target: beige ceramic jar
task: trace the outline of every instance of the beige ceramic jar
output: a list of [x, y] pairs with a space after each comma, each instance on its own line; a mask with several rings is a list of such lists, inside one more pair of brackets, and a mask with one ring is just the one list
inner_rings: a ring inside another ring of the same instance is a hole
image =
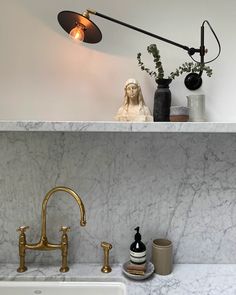
[[164, 239], [156, 239], [153, 241], [152, 248], [152, 259], [154, 266], [155, 269], [155, 273], [162, 275], [167, 275], [171, 273], [172, 269], [172, 242], [168, 240]]

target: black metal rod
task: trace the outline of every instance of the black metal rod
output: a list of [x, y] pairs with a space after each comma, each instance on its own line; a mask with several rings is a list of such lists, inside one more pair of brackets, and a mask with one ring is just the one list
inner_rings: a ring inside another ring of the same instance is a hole
[[[125, 26], [129, 28], [145, 34], [160, 40], [173, 45], [181, 48], [189, 52], [190, 48], [189, 47], [178, 43], [171, 40], [165, 38], [152, 33], [144, 30], [142, 29], [131, 25], [118, 20], [105, 15], [98, 12], [95, 12], [95, 15], [99, 16], [106, 19], [119, 24]], [[196, 52], [199, 52], [199, 49], [197, 49], [192, 48], [190, 49]]]
[[204, 43], [204, 22], [201, 27], [201, 41], [200, 50], [201, 64], [204, 64], [205, 46]]

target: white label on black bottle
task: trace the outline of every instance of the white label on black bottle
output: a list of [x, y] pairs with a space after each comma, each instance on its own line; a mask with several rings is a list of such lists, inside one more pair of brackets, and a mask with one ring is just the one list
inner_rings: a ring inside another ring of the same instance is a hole
[[130, 258], [131, 262], [138, 264], [141, 264], [145, 262], [146, 260], [146, 251], [140, 252], [136, 252], [130, 251]]
[[130, 250], [130, 255], [136, 258], [137, 258], [141, 257], [146, 256], [146, 251], [140, 252], [134, 252]]

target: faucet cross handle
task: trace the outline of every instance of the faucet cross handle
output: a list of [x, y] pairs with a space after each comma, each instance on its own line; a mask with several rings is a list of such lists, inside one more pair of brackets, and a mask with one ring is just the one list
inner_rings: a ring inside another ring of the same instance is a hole
[[29, 229], [29, 226], [21, 226], [16, 230], [19, 232], [21, 232], [21, 234], [24, 234], [27, 229]]
[[66, 226], [61, 226], [60, 232], [64, 232], [62, 233], [65, 234], [70, 231], [71, 228]]

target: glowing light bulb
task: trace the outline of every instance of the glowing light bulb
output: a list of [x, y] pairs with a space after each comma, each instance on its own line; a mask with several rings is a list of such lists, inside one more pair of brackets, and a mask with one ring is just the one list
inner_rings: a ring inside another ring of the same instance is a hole
[[83, 41], [84, 39], [85, 34], [84, 31], [85, 30], [84, 26], [80, 25], [75, 25], [77, 26], [73, 28], [70, 32], [70, 36], [74, 39], [79, 41]]

